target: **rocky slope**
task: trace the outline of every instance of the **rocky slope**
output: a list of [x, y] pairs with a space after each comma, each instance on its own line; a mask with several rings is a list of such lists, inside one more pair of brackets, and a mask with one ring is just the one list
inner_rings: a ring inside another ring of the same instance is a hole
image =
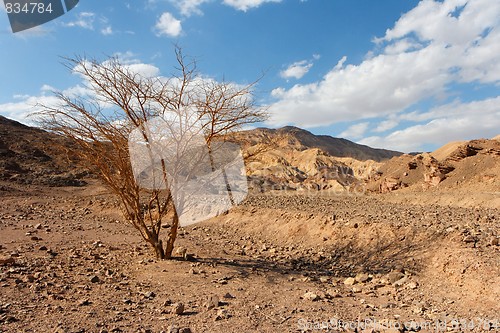
[[286, 127], [278, 129], [272, 129], [260, 128], [235, 134], [233, 139], [242, 145], [247, 156], [247, 172], [251, 180], [250, 184], [251, 188], [263, 191], [271, 189], [300, 190], [308, 190], [349, 191], [361, 184], [360, 180], [370, 174], [372, 170], [378, 166], [379, 161], [402, 154], [397, 152], [372, 148], [354, 143], [344, 139], [339, 139], [328, 136], [317, 136], [307, 131], [294, 127]]
[[[376, 163], [372, 160], [363, 160], [367, 158], [379, 160], [393, 156], [399, 153], [358, 145], [347, 140], [323, 136], [316, 136], [306, 131], [293, 127], [287, 127], [277, 130], [259, 129], [237, 133], [233, 136], [234, 140], [241, 144], [247, 157], [247, 172], [250, 182], [250, 188], [258, 191], [277, 190], [322, 190], [345, 191], [359, 184], [359, 179], [370, 173]], [[0, 179], [32, 184], [61, 185], [80, 185], [84, 183], [82, 178], [86, 173], [77, 167], [74, 159], [68, 157], [73, 149], [72, 144], [63, 138], [36, 128], [32, 128], [0, 116]]]
[[69, 141], [56, 135], [49, 133], [37, 128], [30, 127], [4, 117], [0, 116], [0, 180], [8, 180], [28, 184], [41, 184], [53, 186], [66, 186], [70, 185], [77, 186], [85, 184], [81, 177], [86, 176], [86, 172], [76, 167], [75, 162], [71, 157], [71, 152], [73, 147]]
[[283, 148], [298, 150], [298, 151], [316, 148], [334, 157], [348, 157], [362, 161], [366, 160], [383, 161], [402, 154], [402, 153], [394, 151], [382, 149], [377, 149], [355, 143], [345, 139], [337, 138], [325, 135], [315, 135], [305, 130], [292, 126], [288, 126], [277, 129], [260, 128], [241, 132], [240, 135], [244, 141], [253, 145], [260, 143], [272, 143], [278, 147]]
[[[243, 146], [250, 189], [259, 192], [274, 190], [321, 191], [334, 193], [363, 192], [387, 193], [396, 191], [402, 194], [409, 192], [454, 192], [445, 200], [450, 202], [457, 193], [462, 193], [464, 198], [472, 193], [479, 193], [484, 198], [474, 199], [468, 204], [488, 201], [491, 207], [500, 206], [498, 191], [500, 187], [500, 141], [497, 137], [491, 140], [483, 139], [450, 143], [431, 153], [410, 155], [358, 145], [346, 140], [314, 135], [309, 132], [293, 127], [285, 127], [280, 129], [257, 129], [234, 134], [232, 139]], [[42, 184], [54, 186], [84, 185], [83, 177], [87, 176], [86, 171], [78, 167], [71, 155], [73, 148], [70, 142], [56, 135], [18, 123], [0, 116], [0, 179], [29, 184]], [[433, 195], [428, 200], [442, 198], [446, 197]], [[390, 160], [378, 161], [393, 156]]]
[[431, 153], [424, 153], [413, 156], [407, 154], [392, 159], [381, 165], [377, 171], [372, 175], [369, 183], [370, 189], [384, 193], [403, 188], [408, 188], [412, 190], [425, 190], [438, 187], [444, 189], [482, 187], [485, 191], [498, 189], [500, 185], [500, 141], [493, 139], [480, 139], [475, 140], [450, 143]]
[[[474, 207], [478, 206], [500, 208], [500, 141], [493, 139], [481, 139], [468, 141], [450, 143], [431, 153], [425, 153], [414, 156], [404, 155], [392, 159], [379, 166], [368, 178], [365, 185], [367, 190], [374, 193], [385, 193], [385, 200], [390, 200], [395, 203], [413, 202], [423, 204], [438, 204], [462, 207]], [[418, 196], [413, 195], [418, 192]]]

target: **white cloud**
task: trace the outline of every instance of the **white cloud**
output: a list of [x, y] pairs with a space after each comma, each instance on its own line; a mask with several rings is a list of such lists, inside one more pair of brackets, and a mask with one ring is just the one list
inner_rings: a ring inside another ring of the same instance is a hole
[[104, 36], [110, 35], [114, 34], [113, 33], [112, 27], [110, 26], [108, 26], [102, 29], [101, 30], [101, 34], [106, 35]]
[[2, 104], [0, 104], [0, 114], [8, 118], [21, 122], [25, 124], [33, 124], [35, 119], [30, 118], [30, 114], [37, 111], [41, 111], [42, 109], [41, 105], [52, 106], [57, 106], [59, 102], [55, 96], [48, 96], [43, 94], [39, 96], [18, 96], [17, 95], [19, 101]]
[[280, 76], [283, 78], [288, 79], [293, 78], [298, 79], [302, 78], [305, 74], [307, 74], [313, 65], [313, 64], [306, 60], [296, 62], [288, 66], [288, 68], [280, 72]]
[[334, 70], [341, 70], [344, 65], [345, 61], [346, 63], [347, 57], [348, 56], [343, 56], [338, 62], [334, 68]]
[[242, 11], [246, 12], [248, 10], [254, 8], [256, 8], [265, 3], [278, 3], [282, 1], [283, 0], [223, 0], [223, 3], [236, 9]]
[[[270, 105], [271, 118], [269, 123], [274, 126], [293, 124], [304, 127], [324, 126], [339, 122], [384, 117], [405, 112], [411, 106], [428, 99], [445, 100], [453, 91], [451, 85], [456, 82], [492, 84], [497, 86], [500, 82], [500, 2], [485, 0], [447, 0], [440, 2], [429, 0], [424, 0], [398, 20], [392, 29], [388, 29], [384, 37], [375, 40], [379, 52], [369, 51], [362, 63], [345, 65], [345, 57], [319, 81], [307, 85], [297, 84], [288, 89], [278, 88], [272, 92], [277, 101]], [[380, 131], [389, 125], [387, 123], [377, 129]]]
[[47, 84], [45, 84], [39, 89], [43, 92], [51, 92], [56, 90], [55, 88]]
[[379, 132], [377, 133], [385, 132], [389, 130], [394, 128], [394, 127], [398, 126], [399, 122], [398, 120], [394, 119], [388, 119], [379, 123], [377, 127], [374, 130], [374, 132]]
[[170, 0], [180, 11], [182, 15], [188, 17], [194, 14], [198, 15], [202, 15], [203, 13], [200, 8], [204, 3], [207, 3], [213, 1], [211, 0]]
[[[118, 52], [113, 54], [113, 58], [116, 58], [122, 66], [124, 70], [145, 77], [156, 77], [160, 76], [160, 70], [157, 66], [150, 64], [144, 63], [139, 60], [133, 52], [128, 51], [126, 52]], [[86, 77], [78, 73], [82, 71], [81, 64], [77, 64], [73, 70], [74, 73], [83, 78]], [[86, 60], [83, 60], [87, 66], [91, 71], [94, 69], [91, 63]], [[110, 64], [110, 60], [106, 60], [100, 64], [106, 66]]]
[[445, 51], [442, 47], [436, 46], [421, 50], [416, 54], [404, 53], [396, 55], [381, 55], [365, 61], [359, 65], [337, 66], [325, 76], [321, 81], [305, 85], [298, 84], [282, 93], [279, 100], [270, 106], [271, 120], [272, 125], [283, 125], [289, 123], [294, 123], [300, 126], [309, 127], [332, 124], [338, 122], [374, 117], [379, 117], [403, 110], [424, 98], [444, 91], [444, 87], [449, 78], [446, 68], [448, 58]]
[[[168, 1], [174, 5], [180, 12], [181, 16], [188, 17], [194, 14], [199, 15], [204, 15], [200, 8], [203, 4], [208, 3], [215, 1], [216, 0], [162, 0], [164, 1]], [[250, 9], [258, 7], [265, 3], [279, 3], [284, 0], [220, 0], [221, 3], [231, 7], [237, 10], [246, 12]], [[161, 0], [147, 0], [147, 6], [155, 6]]]
[[[60, 102], [58, 98], [52, 94], [55, 91], [61, 91], [62, 94], [73, 98], [81, 97], [88, 101], [95, 102], [104, 110], [112, 110], [115, 106], [99, 98], [93, 88], [98, 88], [83, 75], [80, 74], [82, 64], [78, 64], [73, 69], [73, 73], [77, 74], [81, 80], [79, 84], [67, 88], [62, 91], [51, 86], [47, 84], [42, 85], [39, 94], [35, 95], [17, 94], [12, 97], [13, 102], [0, 104], [0, 114], [9, 118], [28, 124], [33, 124], [35, 119], [27, 117], [31, 114], [42, 109], [41, 105], [55, 108], [60, 106]], [[161, 76], [159, 68], [154, 65], [141, 62], [134, 53], [128, 51], [123, 53], [116, 53], [112, 56], [118, 60], [124, 70], [134, 74], [138, 74], [143, 77], [151, 77], [159, 80], [157, 82], [165, 82], [172, 86], [178, 86], [182, 83], [180, 79], [174, 79], [167, 77]], [[202, 86], [207, 85], [211, 86], [216, 83], [215, 80], [209, 77], [199, 75], [193, 78], [189, 86], [185, 87], [186, 91], [198, 91]], [[226, 82], [228, 89], [241, 89], [246, 85], [242, 85], [232, 82]], [[84, 60], [88, 70], [91, 72], [95, 69], [90, 62]], [[248, 100], [254, 98], [249, 94], [244, 94], [239, 97], [243, 100]], [[164, 107], [153, 102], [148, 106], [152, 108], [156, 106], [162, 109]], [[105, 60], [99, 64], [107, 67], [111, 60]], [[133, 104], [138, 102], [133, 99], [129, 103]]]
[[180, 35], [182, 31], [181, 21], [177, 19], [171, 14], [168, 12], [164, 12], [160, 17], [155, 26], [155, 29], [158, 36], [167, 35], [165, 36], [176, 37]]
[[421, 44], [415, 41], [410, 38], [403, 38], [403, 39], [396, 41], [393, 43], [385, 47], [385, 50], [384, 50], [386, 54], [397, 54], [409, 51], [414, 50], [420, 49], [422, 46]]
[[424, 145], [441, 146], [451, 141], [480, 138], [489, 138], [500, 134], [500, 96], [480, 101], [476, 101], [467, 103], [459, 103], [455, 102], [430, 110], [426, 122], [395, 131], [385, 136], [373, 136], [365, 138], [359, 141], [360, 143], [372, 146], [392, 149], [406, 152], [423, 150]]
[[[40, 95], [22, 95], [18, 94], [13, 96], [14, 102], [0, 104], [0, 114], [11, 119], [30, 125], [34, 125], [35, 119], [31, 118], [29, 114], [43, 110], [42, 106], [49, 107], [58, 107], [60, 103], [59, 99], [52, 93], [59, 90], [49, 85], [45, 84], [40, 89]], [[136, 73], [146, 77], [157, 77], [160, 73], [159, 69], [153, 65], [142, 63], [138, 60], [133, 58], [131, 53], [127, 52], [122, 54], [115, 54], [123, 63], [125, 68], [133, 73]], [[89, 97], [89, 101], [95, 99], [95, 95], [91, 88], [92, 84], [84, 80], [81, 83], [63, 90], [63, 94], [70, 97]], [[110, 105], [105, 104], [101, 104], [102, 107], [110, 107]]]
[[82, 12], [77, 15], [77, 19], [74, 21], [69, 22], [65, 24], [65, 26], [72, 27], [80, 27], [85, 29], [92, 30], [94, 29], [95, 14], [91, 12]]
[[368, 130], [370, 123], [368, 122], [363, 122], [361, 123], [355, 124], [351, 126], [347, 129], [341, 133], [340, 132], [339, 137], [343, 138], [347, 138], [358, 139], [364, 136], [365, 132]]
[[153, 65], [149, 64], [139, 63], [135, 63], [137, 64], [131, 64], [126, 66], [128, 70], [134, 73], [140, 74], [141, 76], [148, 77], [154, 77], [159, 76], [160, 72], [159, 68]]

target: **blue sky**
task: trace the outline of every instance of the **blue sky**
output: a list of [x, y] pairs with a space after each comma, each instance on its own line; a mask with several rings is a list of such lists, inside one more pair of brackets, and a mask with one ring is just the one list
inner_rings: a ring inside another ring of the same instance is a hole
[[130, 2], [111, 0], [81, 0], [78, 6], [67, 14], [42, 26], [14, 34], [10, 30], [7, 14], [0, 9], [0, 114], [22, 121], [38, 102], [53, 103], [52, 89], [74, 93], [83, 87], [81, 80], [61, 65], [61, 58], [79, 55], [102, 59], [114, 54], [146, 71], [165, 76], [170, 74], [174, 65], [174, 44], [181, 46], [185, 53], [196, 58], [202, 75], [219, 80], [223, 78], [238, 83], [249, 83], [265, 73], [255, 90], [258, 102], [269, 107], [271, 117], [264, 126], [273, 127], [293, 125], [308, 129], [313, 133], [344, 137], [367, 145], [406, 151], [432, 150], [450, 141], [494, 136], [500, 134], [500, 2], [488, 0], [384, 0], [378, 1], [342, 0], [135, 0]]

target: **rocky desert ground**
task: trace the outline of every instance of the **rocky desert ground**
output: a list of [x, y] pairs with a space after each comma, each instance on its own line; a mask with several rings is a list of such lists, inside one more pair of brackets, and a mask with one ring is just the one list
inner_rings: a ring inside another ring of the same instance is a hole
[[[391, 332], [500, 331], [500, 208], [498, 139], [457, 143], [434, 154], [395, 155], [389, 160], [358, 160], [346, 156], [336, 159], [313, 143], [293, 150], [279, 149], [279, 144], [248, 168], [254, 185], [268, 184], [271, 189], [257, 186], [243, 203], [222, 216], [181, 229], [176, 245], [187, 250], [187, 256], [165, 261], [157, 261], [134, 229], [122, 221], [117, 200], [97, 179], [81, 170], [72, 168], [71, 162], [54, 158], [61, 153], [45, 149], [39, 138], [49, 135], [2, 119], [0, 147], [1, 165], [0, 202], [0, 332]], [[349, 167], [348, 177], [330, 180], [317, 172], [325, 167], [335, 170], [339, 166]], [[282, 170], [281, 177], [259, 180], [263, 166], [273, 161], [275, 170]], [[23, 133], [22, 140], [12, 140], [12, 133]], [[286, 184], [279, 190], [272, 190], [274, 184]], [[298, 157], [302, 151], [307, 160]], [[288, 130], [286, 140], [292, 139]]]

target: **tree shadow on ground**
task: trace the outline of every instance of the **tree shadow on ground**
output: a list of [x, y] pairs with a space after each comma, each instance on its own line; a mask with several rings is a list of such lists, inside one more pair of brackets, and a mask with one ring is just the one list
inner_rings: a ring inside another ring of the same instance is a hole
[[218, 257], [202, 258], [196, 258], [197, 262], [213, 265], [225, 266], [235, 270], [241, 277], [246, 277], [251, 274], [260, 273], [268, 274], [275, 273], [286, 275], [316, 276], [347, 277], [362, 272], [373, 274], [385, 274], [396, 269], [403, 269], [414, 274], [422, 270], [424, 265], [420, 256], [429, 250], [432, 244], [437, 244], [439, 234], [424, 240], [418, 240], [414, 237], [408, 238], [404, 241], [398, 240], [379, 242], [374, 246], [359, 245], [355, 240], [346, 241], [342, 244], [330, 246], [320, 254], [314, 253], [310, 255], [303, 252], [296, 256], [290, 252], [274, 255], [265, 254], [252, 257], [245, 255], [241, 255], [235, 259], [233, 255], [231, 259]]

